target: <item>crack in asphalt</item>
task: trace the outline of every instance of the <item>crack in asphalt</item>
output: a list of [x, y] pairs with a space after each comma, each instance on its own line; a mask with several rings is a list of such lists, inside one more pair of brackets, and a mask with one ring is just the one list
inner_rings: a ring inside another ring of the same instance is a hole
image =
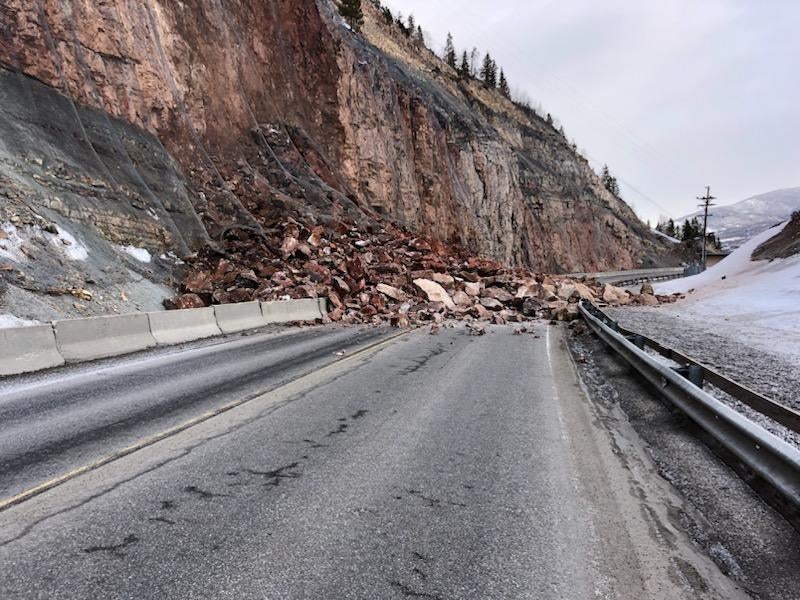
[[441, 596], [417, 590], [401, 582], [394, 580], [389, 581], [390, 585], [396, 589], [406, 597], [425, 598], [432, 600], [444, 600]]
[[108, 552], [112, 555], [118, 558], [123, 558], [127, 555], [122, 551], [129, 546], [140, 542], [138, 537], [130, 533], [122, 542], [117, 544], [104, 546], [93, 546], [83, 549], [84, 553], [91, 554], [98, 552]]
[[227, 497], [227, 494], [223, 494], [207, 491], [192, 485], [193, 486], [185, 486], [184, 491], [188, 493], [194, 494], [205, 500], [220, 497]]
[[440, 499], [428, 496], [419, 490], [413, 489], [409, 489], [408, 493], [421, 499], [427, 503], [430, 508], [440, 508], [443, 504], [460, 507], [466, 507], [467, 505], [463, 503]]
[[246, 472], [252, 475], [261, 476], [271, 480], [264, 485], [279, 486], [281, 479], [294, 479], [299, 478], [302, 474], [291, 471], [300, 465], [299, 460], [290, 464], [268, 471], [259, 471], [252, 469], [245, 469]]

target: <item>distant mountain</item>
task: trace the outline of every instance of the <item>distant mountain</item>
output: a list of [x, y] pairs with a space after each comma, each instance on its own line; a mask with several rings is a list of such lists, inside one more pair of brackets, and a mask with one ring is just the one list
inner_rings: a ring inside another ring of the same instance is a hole
[[[737, 248], [750, 238], [789, 218], [794, 211], [800, 210], [800, 187], [777, 190], [754, 196], [731, 205], [712, 207], [713, 216], [709, 217], [709, 228], [716, 232], [724, 247], [728, 249], [733, 249]], [[692, 218], [702, 216], [702, 211], [698, 211], [676, 220], [676, 224]]]

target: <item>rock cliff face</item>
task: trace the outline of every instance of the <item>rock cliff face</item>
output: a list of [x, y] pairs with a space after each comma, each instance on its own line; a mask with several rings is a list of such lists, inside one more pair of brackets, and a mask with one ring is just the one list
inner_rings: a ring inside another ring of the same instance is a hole
[[[550, 125], [474, 81], [463, 82], [435, 56], [384, 25], [368, 1], [363, 35], [345, 28], [330, 0], [103, 0], [0, 0], [0, 220], [8, 230], [0, 248], [4, 279], [15, 289], [68, 297], [56, 309], [73, 313], [75, 290], [121, 287], [102, 309], [148, 308], [155, 292], [141, 281], [170, 285], [176, 256], [219, 243], [239, 227], [258, 232], [273, 214], [292, 211], [314, 221], [347, 216], [367, 224], [379, 214], [433, 236], [507, 263], [552, 271], [589, 270], [632, 267], [649, 261], [661, 248], [625, 204], [607, 193], [587, 164]], [[79, 259], [69, 246], [85, 248], [88, 258]], [[148, 250], [149, 263], [131, 246]]]

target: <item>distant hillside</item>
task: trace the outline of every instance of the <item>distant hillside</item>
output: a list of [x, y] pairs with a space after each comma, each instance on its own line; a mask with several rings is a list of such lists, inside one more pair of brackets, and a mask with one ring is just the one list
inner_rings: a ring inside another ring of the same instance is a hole
[[[734, 249], [740, 247], [744, 242], [779, 223], [788, 219], [794, 211], [800, 210], [800, 187], [777, 190], [754, 196], [731, 205], [714, 207], [712, 211], [714, 215], [709, 218], [709, 227], [716, 232], [725, 248]], [[676, 220], [677, 223], [683, 223], [685, 219], [702, 216], [702, 212], [698, 211]]]

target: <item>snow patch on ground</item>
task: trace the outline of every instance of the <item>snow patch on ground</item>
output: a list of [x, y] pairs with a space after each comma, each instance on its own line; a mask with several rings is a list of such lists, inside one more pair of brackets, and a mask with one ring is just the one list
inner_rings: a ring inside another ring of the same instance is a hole
[[0, 228], [5, 234], [0, 241], [0, 256], [19, 262], [27, 262], [27, 257], [21, 249], [24, 244], [35, 238], [40, 239], [45, 239], [69, 260], [82, 261], [88, 259], [88, 249], [69, 232], [56, 225], [56, 233], [45, 232], [41, 227], [37, 226], [21, 229], [9, 222], [0, 224]]
[[10, 314], [0, 314], [0, 329], [6, 328], [23, 327], [35, 326], [41, 324], [39, 321], [23, 319]]
[[134, 247], [135, 246], [120, 246], [120, 249], [138, 261], [144, 263], [149, 263], [152, 261], [152, 257], [150, 253], [147, 249]]
[[0, 230], [5, 233], [0, 238], [0, 256], [18, 262], [26, 262], [26, 256], [22, 253], [21, 248], [24, 240], [16, 226], [9, 222], [0, 223]]
[[57, 234], [46, 234], [50, 242], [62, 252], [71, 260], [78, 261], [84, 261], [89, 257], [88, 249], [77, 239], [70, 232], [56, 225]]
[[755, 248], [781, 231], [785, 223], [753, 238], [719, 263], [698, 275], [654, 285], [657, 294], [686, 293], [686, 299], [671, 305], [665, 305], [657, 310], [683, 320], [695, 322], [715, 332], [737, 340], [750, 347], [783, 354], [800, 362], [800, 256], [770, 261], [751, 261], [750, 257]]

